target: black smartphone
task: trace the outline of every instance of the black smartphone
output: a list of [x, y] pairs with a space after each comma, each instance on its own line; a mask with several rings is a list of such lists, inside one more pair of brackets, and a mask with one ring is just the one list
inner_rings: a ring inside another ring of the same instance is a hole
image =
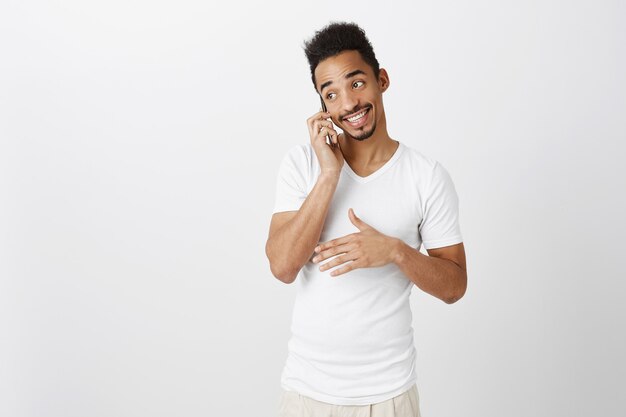
[[[330, 135], [327, 135], [327, 143], [333, 148], [334, 148], [338, 145], [332, 141], [332, 139]], [[327, 109], [323, 99], [320, 94], [320, 98], [322, 109], [325, 112], [327, 112]], [[331, 118], [331, 122], [332, 124], [332, 120]]]

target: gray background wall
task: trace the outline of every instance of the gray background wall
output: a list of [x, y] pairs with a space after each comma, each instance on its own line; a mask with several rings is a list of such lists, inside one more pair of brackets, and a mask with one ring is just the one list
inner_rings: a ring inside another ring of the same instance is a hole
[[411, 297], [418, 359], [418, 386], [423, 416], [618, 416], [625, 372], [624, 250], [626, 104], [625, 3], [617, 1], [481, 1], [314, 3], [279, 2], [125, 1], [2, 2], [0, 19], [0, 414], [8, 416], [231, 416], [276, 415], [295, 290], [272, 277], [264, 252], [279, 161], [290, 146], [309, 141], [305, 120], [319, 108], [301, 43], [330, 20], [354, 20], [365, 29], [392, 84], [384, 97], [390, 136], [440, 161], [449, 171], [458, 190], [469, 277], [465, 298], [450, 306], [415, 288]]

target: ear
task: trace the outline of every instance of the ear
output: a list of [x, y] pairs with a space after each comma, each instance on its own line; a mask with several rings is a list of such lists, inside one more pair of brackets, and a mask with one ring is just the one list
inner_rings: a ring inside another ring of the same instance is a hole
[[384, 92], [389, 88], [390, 82], [389, 76], [385, 68], [380, 68], [379, 73], [379, 79], [378, 81], [381, 92]]

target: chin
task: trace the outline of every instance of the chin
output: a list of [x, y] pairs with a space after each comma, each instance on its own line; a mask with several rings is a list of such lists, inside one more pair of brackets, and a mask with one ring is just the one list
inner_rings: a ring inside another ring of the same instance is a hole
[[371, 130], [367, 131], [362, 131], [358, 133], [354, 134], [350, 134], [350, 136], [354, 139], [359, 141], [363, 141], [371, 137], [374, 133], [376, 129], [376, 125], [375, 123]]

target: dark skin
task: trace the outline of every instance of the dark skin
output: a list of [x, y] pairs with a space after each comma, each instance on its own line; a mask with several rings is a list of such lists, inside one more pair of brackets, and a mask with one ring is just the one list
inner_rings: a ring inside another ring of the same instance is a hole
[[[387, 71], [381, 67], [378, 79], [374, 75], [372, 68], [363, 60], [357, 51], [345, 51], [336, 56], [328, 58], [319, 63], [315, 71], [317, 90], [323, 98], [332, 121], [345, 132], [337, 137], [345, 160], [356, 173], [362, 176], [366, 176], [384, 164], [393, 154], [398, 146], [398, 142], [390, 138], [387, 132], [385, 112], [382, 99], [382, 95], [390, 85]], [[352, 127], [345, 117], [356, 113], [363, 109], [369, 109], [367, 116], [367, 121], [364, 126]], [[363, 72], [344, 78], [357, 71]]]
[[[321, 61], [315, 70], [316, 88], [325, 101], [328, 112], [315, 114], [315, 128], [331, 135], [331, 140], [339, 143], [341, 152], [333, 152], [328, 145], [323, 151], [326, 171], [339, 173], [344, 159], [357, 175], [365, 177], [376, 171], [390, 159], [400, 144], [388, 135], [382, 96], [390, 84], [387, 71], [381, 68], [377, 79], [372, 69], [361, 57], [358, 51], [346, 51]], [[319, 244], [315, 249], [316, 255], [312, 261], [316, 263], [337, 255], [334, 259], [320, 266], [321, 271], [337, 266], [342, 266], [331, 272], [331, 276], [337, 276], [357, 268], [376, 267], [395, 262], [411, 280], [423, 290], [450, 303], [457, 301], [465, 292], [467, 284], [464, 243], [428, 250], [429, 257], [409, 246], [399, 239], [383, 234], [364, 222], [350, 209], [347, 215], [358, 231], [354, 233]], [[354, 127], [345, 118], [359, 113], [368, 108], [365, 123]], [[328, 119], [328, 117], [345, 132], [339, 136]]]

